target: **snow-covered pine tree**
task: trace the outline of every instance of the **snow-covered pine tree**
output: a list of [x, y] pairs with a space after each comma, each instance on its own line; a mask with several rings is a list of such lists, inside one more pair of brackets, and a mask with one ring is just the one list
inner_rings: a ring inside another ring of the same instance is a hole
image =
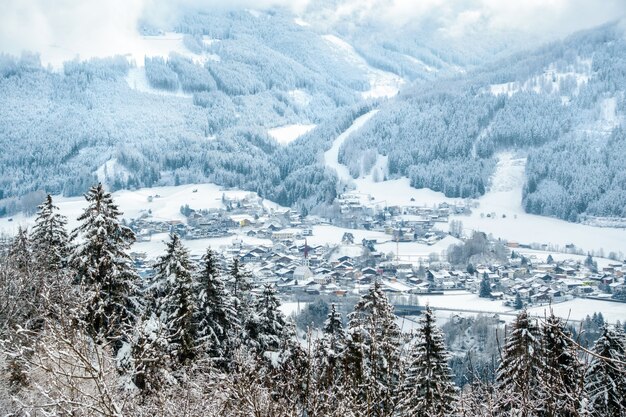
[[543, 395], [543, 417], [573, 417], [578, 416], [583, 385], [582, 365], [577, 355], [576, 347], [571, 340], [571, 334], [563, 321], [552, 313], [546, 320], [542, 327], [542, 341], [545, 358], [543, 373], [541, 380], [542, 387], [540, 390]]
[[528, 417], [536, 415], [541, 406], [541, 395], [540, 391], [543, 366], [543, 356], [539, 329], [535, 320], [531, 319], [527, 311], [523, 310], [518, 315], [512, 324], [512, 328], [506, 340], [502, 356], [502, 361], [497, 371], [497, 382], [498, 398], [495, 410], [503, 415], [513, 415], [523, 417]]
[[482, 279], [480, 284], [479, 297], [484, 298], [491, 298], [491, 284], [488, 276], [486, 272]]
[[331, 304], [331, 309], [324, 324], [322, 337], [318, 340], [316, 348], [316, 359], [319, 375], [319, 382], [322, 387], [328, 387], [332, 385], [334, 381], [342, 378], [342, 374], [341, 358], [346, 347], [346, 334], [342, 324], [341, 315], [336, 309], [335, 304]]
[[8, 255], [9, 261], [14, 268], [22, 274], [26, 276], [30, 275], [32, 260], [32, 243], [29, 237], [27, 230], [19, 226], [16, 236], [13, 239], [9, 248]]
[[405, 377], [401, 386], [398, 402], [399, 416], [422, 416], [445, 417], [453, 414], [457, 397], [456, 388], [452, 380], [452, 373], [448, 363], [449, 355], [446, 349], [442, 332], [436, 325], [434, 316], [430, 308], [426, 308], [420, 320], [421, 325], [417, 333], [417, 338], [411, 349]]
[[626, 415], [626, 337], [620, 329], [605, 324], [601, 331], [601, 336], [596, 342], [593, 348], [594, 355], [585, 375], [585, 387], [587, 402], [585, 407], [589, 414], [594, 417], [622, 416]]
[[241, 298], [242, 294], [246, 294], [252, 288], [249, 275], [240, 264], [238, 257], [234, 257], [229, 272], [229, 283], [232, 294], [235, 298]]
[[280, 304], [273, 286], [268, 284], [264, 286], [263, 292], [257, 300], [255, 304], [255, 310], [253, 326], [250, 326], [249, 333], [253, 340], [252, 344], [260, 355], [271, 355], [271, 352], [276, 352], [280, 349], [283, 339], [286, 337], [287, 325], [284, 315], [279, 309]]
[[215, 252], [208, 248], [204, 258], [204, 266], [197, 277], [198, 295], [198, 309], [196, 316], [198, 335], [206, 353], [216, 365], [222, 367], [226, 366], [233, 349], [234, 344], [231, 339], [236, 329], [238, 329], [237, 314], [233, 307], [232, 300], [221, 277]]
[[136, 325], [130, 341], [127, 346], [130, 348], [130, 352], [125, 352], [122, 348], [118, 353], [118, 369], [126, 369], [132, 383], [143, 392], [154, 394], [164, 391], [164, 386], [171, 381], [170, 366], [171, 362], [169, 357], [170, 349], [168, 338], [170, 332], [155, 314], [151, 314], [147, 319], [139, 321]]
[[66, 230], [66, 226], [67, 222], [65, 216], [58, 213], [58, 207], [54, 205], [50, 194], [48, 194], [45, 201], [39, 206], [36, 221], [31, 233], [31, 239], [33, 246], [34, 257], [39, 267], [49, 272], [58, 272], [65, 264], [70, 252], [68, 234]]
[[363, 295], [349, 316], [347, 344], [342, 359], [346, 372], [346, 380], [352, 387], [357, 396], [356, 401], [367, 410], [367, 415], [378, 416], [391, 416], [395, 407], [395, 398], [400, 376], [400, 355], [401, 333], [399, 326], [395, 322], [395, 317], [392, 307], [378, 280], [370, 288], [367, 294]]
[[188, 250], [184, 247], [178, 235], [172, 232], [169, 240], [166, 244], [166, 254], [160, 257], [155, 265], [156, 273], [151, 288], [154, 294], [157, 316], [167, 329], [170, 352], [179, 362], [185, 363], [195, 357], [199, 343], [196, 325], [194, 320], [197, 310], [192, 274], [193, 270]]
[[78, 219], [81, 223], [73, 233], [73, 237], [80, 237], [81, 241], [70, 256], [70, 263], [76, 268], [78, 284], [83, 285], [90, 299], [87, 300], [86, 323], [92, 335], [103, 335], [110, 339], [117, 339], [123, 335], [125, 327], [135, 320], [138, 307], [136, 296], [138, 276], [132, 264], [128, 251], [135, 240], [133, 231], [120, 223], [121, 213], [109, 193], [105, 191], [102, 185], [98, 184], [90, 189], [85, 195], [88, 205]]
[[254, 307], [250, 292], [252, 286], [249, 274], [240, 264], [239, 259], [235, 256], [229, 270], [227, 288], [231, 294], [232, 306], [236, 314], [236, 321], [238, 325], [236, 332], [234, 341], [237, 346], [244, 345], [249, 345], [250, 339], [255, 337], [256, 333], [253, 314]]

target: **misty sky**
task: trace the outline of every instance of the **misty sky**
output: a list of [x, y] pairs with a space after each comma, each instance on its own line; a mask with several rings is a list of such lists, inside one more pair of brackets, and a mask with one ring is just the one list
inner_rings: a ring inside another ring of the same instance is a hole
[[78, 53], [83, 57], [97, 55], [101, 56], [127, 52], [138, 47], [137, 21], [142, 18], [164, 25], [179, 13], [194, 9], [210, 10], [217, 7], [262, 9], [276, 6], [288, 8], [303, 18], [323, 17], [325, 22], [345, 20], [362, 21], [374, 21], [388, 26], [419, 25], [426, 21], [447, 36], [462, 36], [473, 31], [520, 30], [535, 34], [540, 33], [563, 35], [579, 29], [591, 27], [626, 15], [626, 0], [372, 0], [232, 0], [34, 0], [0, 0], [0, 51], [16, 54], [25, 49], [37, 52], [51, 51], [70, 60]]

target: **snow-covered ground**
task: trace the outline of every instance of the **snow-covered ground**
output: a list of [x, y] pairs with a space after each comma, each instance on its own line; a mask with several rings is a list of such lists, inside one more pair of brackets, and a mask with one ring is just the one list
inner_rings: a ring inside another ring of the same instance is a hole
[[[522, 83], [520, 82], [511, 82], [491, 85], [488, 90], [494, 95], [499, 95], [504, 94], [511, 96], [519, 92], [552, 93], [557, 94], [561, 92], [561, 83], [568, 78], [575, 81], [576, 87], [573, 93], [575, 96], [582, 86], [587, 83], [592, 73], [592, 59], [579, 59], [576, 64], [566, 71], [560, 71], [556, 69], [554, 65], [549, 66], [541, 75], [530, 78]], [[567, 97], [563, 98], [567, 101]]]
[[307, 243], [310, 245], [323, 245], [328, 244], [332, 245], [341, 243], [342, 238], [345, 233], [351, 233], [354, 238], [354, 242], [360, 244], [363, 239], [375, 239], [379, 241], [385, 241], [390, 240], [391, 236], [381, 232], [343, 228], [331, 225], [316, 225], [312, 227], [312, 236], [307, 237]]
[[535, 215], [525, 213], [522, 206], [522, 188], [524, 184], [524, 177], [525, 159], [517, 157], [509, 152], [498, 154], [498, 162], [490, 190], [478, 200], [479, 207], [474, 209], [470, 216], [459, 216], [455, 219], [461, 220], [466, 231], [477, 230], [493, 235], [494, 237], [527, 244], [535, 243], [553, 245], [562, 248], [571, 243], [585, 251], [598, 251], [602, 250], [606, 253], [613, 251], [626, 253], [626, 229], [602, 228], [568, 222], [554, 218]]
[[[478, 295], [463, 291], [453, 291], [440, 295], [414, 295], [406, 296], [408, 301], [410, 297], [413, 302], [416, 296], [418, 304], [423, 306], [428, 305], [435, 309], [439, 308], [446, 309], [436, 311], [437, 318], [444, 320], [455, 314], [470, 315], [498, 313], [503, 321], [509, 322], [513, 320], [518, 311], [509, 306], [505, 306], [501, 300], [492, 300], [478, 297]], [[574, 321], [584, 320], [587, 315], [591, 315], [595, 312], [602, 312], [605, 320], [611, 323], [618, 321], [624, 322], [626, 318], [626, 304], [600, 300], [577, 298], [565, 302], [542, 306], [531, 307], [527, 310], [534, 316], [541, 318], [548, 314], [551, 308], [557, 316]]]
[[127, 181], [129, 174], [128, 170], [125, 167], [118, 163], [117, 159], [113, 158], [105, 163], [97, 169], [96, 174], [98, 181], [105, 185], [109, 185], [113, 183], [116, 178], [120, 178], [123, 182]]
[[[216, 238], [194, 239], [188, 239], [183, 241], [184, 246], [188, 249], [191, 255], [200, 256], [204, 254], [209, 247], [218, 251], [242, 244], [272, 246], [272, 241], [268, 239], [262, 239], [248, 236], [243, 233], [239, 233], [229, 236]], [[148, 259], [154, 259], [164, 254], [166, 248], [165, 244], [169, 239], [168, 233], [160, 233], [151, 236], [151, 240], [147, 241], [137, 242], [133, 245], [132, 250], [140, 253], [145, 253]]]
[[325, 164], [335, 170], [338, 176], [339, 180], [348, 183], [352, 182], [353, 180], [346, 166], [340, 164], [338, 160], [339, 148], [352, 133], [358, 130], [379, 111], [375, 109], [357, 118], [352, 125], [337, 137], [334, 141], [332, 146], [324, 155]]
[[400, 87], [404, 84], [404, 80], [395, 74], [377, 69], [370, 66], [355, 50], [349, 43], [332, 34], [323, 35], [323, 38], [335, 47], [342, 57], [357, 67], [363, 70], [368, 76], [370, 86], [369, 90], [362, 92], [362, 97], [366, 99], [372, 98], [393, 97], [399, 92]]
[[154, 88], [150, 85], [145, 72], [145, 68], [143, 67], [138, 67], [130, 68], [128, 73], [125, 79], [129, 87], [140, 92], [160, 95], [181, 97], [186, 98], [190, 98], [194, 95], [183, 92], [180, 88], [175, 91]]
[[623, 323], [626, 319], [626, 304], [622, 303], [590, 299], [576, 298], [572, 300], [547, 306], [533, 307], [528, 310], [533, 314], [542, 318], [549, 313], [549, 309], [552, 308], [555, 314], [560, 317], [577, 321], [581, 321], [588, 315], [592, 316], [594, 312], [601, 312], [605, 320], [610, 323], [614, 323], [618, 320]]
[[447, 236], [443, 239], [432, 245], [429, 245], [416, 242], [396, 242], [391, 240], [391, 236], [387, 236], [390, 240], [385, 243], [376, 245], [377, 250], [385, 254], [392, 253], [402, 261], [417, 264], [421, 261], [423, 262], [427, 261], [430, 255], [433, 254], [439, 255], [441, 258], [445, 259], [446, 252], [450, 245], [456, 244], [461, 241], [451, 236]]
[[[255, 193], [239, 190], [225, 190], [214, 184], [188, 184], [188, 185], [145, 188], [134, 190], [121, 190], [113, 193], [113, 199], [123, 213], [123, 217], [127, 219], [137, 218], [149, 212], [154, 220], [184, 220], [185, 218], [180, 212], [180, 207], [186, 204], [195, 209], [224, 208], [222, 201], [222, 194], [231, 199], [241, 199]], [[55, 196], [54, 201], [59, 207], [62, 214], [68, 217], [68, 228], [75, 228], [78, 224], [76, 219], [82, 212], [86, 206], [86, 200], [82, 197], [69, 197]], [[35, 216], [26, 217], [20, 214], [15, 216], [0, 218], [0, 232], [15, 234], [19, 225], [30, 226], [34, 223]], [[270, 210], [282, 209], [279, 205], [268, 200], [263, 200], [263, 205]]]
[[304, 302], [287, 302], [283, 303], [279, 306], [279, 310], [287, 317], [294, 316], [298, 314], [305, 309], [308, 303]]
[[273, 138], [279, 143], [285, 145], [293, 141], [299, 137], [305, 134], [317, 126], [314, 124], [290, 124], [292, 125], [287, 125], [270, 129], [268, 130], [268, 134]]

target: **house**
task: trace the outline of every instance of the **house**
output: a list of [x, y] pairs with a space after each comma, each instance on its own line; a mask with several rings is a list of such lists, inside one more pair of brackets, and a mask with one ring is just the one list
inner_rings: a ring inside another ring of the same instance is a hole
[[308, 266], [302, 265], [297, 267], [296, 268], [293, 273], [293, 279], [297, 280], [299, 282], [307, 280], [315, 275], [313, 273]]

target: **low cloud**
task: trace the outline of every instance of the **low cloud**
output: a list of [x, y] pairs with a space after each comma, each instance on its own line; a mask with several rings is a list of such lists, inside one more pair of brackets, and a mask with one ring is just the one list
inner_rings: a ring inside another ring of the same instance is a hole
[[517, 30], [538, 33], [563, 34], [597, 25], [626, 15], [626, 0], [518, 0], [262, 0], [55, 0], [0, 0], [0, 51], [17, 54], [24, 50], [40, 52], [44, 62], [58, 63], [79, 55], [83, 58], [123, 53], [136, 47], [140, 41], [136, 24], [141, 18], [163, 24], [170, 22], [181, 13], [189, 10], [236, 9], [252, 8], [260, 10], [276, 7], [287, 8], [300, 15], [314, 14], [328, 22], [347, 20], [357, 22], [364, 21], [393, 26], [417, 25], [438, 28], [449, 36], [458, 37], [475, 30]]

